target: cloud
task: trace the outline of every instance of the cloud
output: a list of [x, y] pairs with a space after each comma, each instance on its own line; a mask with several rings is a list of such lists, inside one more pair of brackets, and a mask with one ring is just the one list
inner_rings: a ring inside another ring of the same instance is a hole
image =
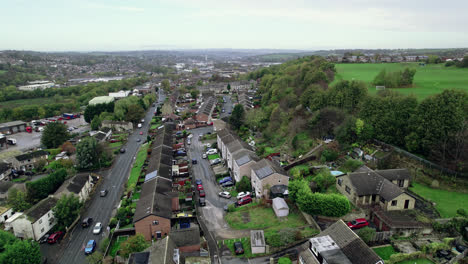
[[87, 3], [86, 7], [88, 8], [95, 9], [100, 9], [115, 10], [131, 12], [143, 12], [146, 10], [143, 8], [131, 6], [112, 5], [108, 4], [94, 3]]

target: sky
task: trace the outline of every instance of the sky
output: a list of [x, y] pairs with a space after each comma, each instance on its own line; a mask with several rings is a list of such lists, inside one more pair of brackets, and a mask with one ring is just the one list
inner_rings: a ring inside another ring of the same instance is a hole
[[0, 27], [0, 50], [8, 49], [46, 51], [107, 51], [163, 49], [198, 49], [221, 48], [248, 49], [297, 49], [306, 50], [356, 48], [370, 49], [387, 48], [457, 48], [468, 47], [468, 0], [315, 0], [288, 0], [284, 1], [264, 0], [0, 0], [2, 23]]

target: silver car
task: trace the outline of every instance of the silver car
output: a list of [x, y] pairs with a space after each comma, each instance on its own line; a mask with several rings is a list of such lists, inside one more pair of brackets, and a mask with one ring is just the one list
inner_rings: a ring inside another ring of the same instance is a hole
[[100, 233], [102, 229], [102, 223], [100, 222], [98, 222], [93, 229], [93, 234], [100, 234]]
[[224, 192], [220, 192], [218, 195], [221, 197], [229, 199], [231, 198], [231, 194], [229, 192], [225, 191]]

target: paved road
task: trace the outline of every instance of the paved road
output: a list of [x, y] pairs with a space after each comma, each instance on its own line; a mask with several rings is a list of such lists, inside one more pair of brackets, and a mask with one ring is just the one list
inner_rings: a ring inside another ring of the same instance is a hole
[[232, 112], [233, 108], [233, 103], [230, 95], [223, 95], [223, 99], [224, 97], [226, 101], [226, 103], [224, 103], [222, 107], [226, 110], [225, 111], [224, 113], [221, 113], [220, 117], [222, 118], [226, 117], [230, 115], [229, 113]]
[[[136, 142], [137, 138], [141, 138], [143, 142], [146, 138], [152, 116], [155, 108], [151, 107], [145, 117], [146, 121], [141, 129], [136, 129], [129, 137], [126, 146], [126, 152], [117, 156], [112, 168], [102, 173], [103, 180], [99, 189], [108, 189], [110, 193], [105, 197], [100, 197], [98, 191], [92, 196], [87, 212], [82, 218], [91, 217], [95, 220], [93, 224], [97, 222], [102, 222], [103, 226], [107, 227], [112, 214], [117, 207], [123, 191], [123, 187], [128, 178], [130, 170], [137, 152], [141, 143]], [[48, 263], [73, 264], [87, 263], [84, 253], [85, 244], [91, 239], [95, 239], [98, 244], [107, 233], [104, 227], [104, 232], [100, 235], [92, 235], [92, 227], [88, 228], [82, 228], [78, 225], [61, 243], [63, 245], [48, 245], [44, 244], [41, 249], [48, 258]], [[161, 93], [159, 97], [159, 103], [164, 102], [164, 95]], [[63, 251], [53, 247], [64, 247]], [[144, 135], [139, 135], [139, 131], [143, 131]]]

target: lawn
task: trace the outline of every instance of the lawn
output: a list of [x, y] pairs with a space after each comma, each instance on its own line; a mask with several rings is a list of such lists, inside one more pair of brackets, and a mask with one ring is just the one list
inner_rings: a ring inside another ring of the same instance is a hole
[[210, 160], [214, 160], [215, 159], [220, 158], [219, 154], [211, 154], [213, 155], [208, 155], [208, 159]]
[[43, 98], [22, 99], [17, 100], [5, 101], [0, 104], [0, 108], [13, 108], [23, 106], [27, 106], [34, 105], [39, 106], [47, 104], [58, 103], [70, 103], [73, 101], [69, 99], [64, 99], [57, 101], [52, 97], [45, 97]]
[[286, 228], [292, 228], [301, 227], [307, 225], [307, 224], [299, 213], [291, 208], [288, 216], [281, 220], [277, 218], [272, 208], [266, 207], [253, 203], [248, 205], [236, 208], [234, 212], [231, 212], [226, 215], [226, 220], [230, 227], [234, 229], [261, 229], [278, 230]]
[[395, 254], [396, 252], [392, 246], [391, 245], [389, 246], [374, 248], [371, 249], [378, 254], [383, 260], [389, 260], [391, 255]]
[[117, 148], [121, 146], [122, 146], [123, 142], [121, 141], [117, 142], [111, 143], [110, 142], [109, 147], [113, 148]]
[[147, 156], [147, 150], [149, 146], [148, 142], [147, 144], [142, 145], [139, 150], [135, 161], [129, 177], [127, 187], [127, 191], [129, 191], [135, 187], [139, 177], [141, 170], [143, 164]]
[[407, 260], [402, 262], [398, 262], [397, 264], [435, 264], [431, 261], [426, 259], [415, 259], [411, 260]]
[[419, 195], [431, 201], [436, 203], [435, 207], [443, 218], [448, 218], [456, 216], [456, 211], [461, 208], [462, 208], [468, 211], [468, 193], [462, 193], [451, 191], [436, 189], [420, 184], [416, 183], [412, 183], [413, 187], [410, 187], [410, 190]]
[[109, 254], [114, 257], [116, 256], [117, 252], [120, 248], [121, 243], [122, 243], [128, 239], [128, 236], [119, 236], [112, 246], [109, 251]]
[[453, 88], [468, 91], [468, 70], [454, 67], [446, 67], [442, 64], [433, 65], [433, 64], [422, 67], [417, 63], [373, 63], [359, 64], [337, 64], [335, 65], [337, 72], [334, 83], [341, 79], [350, 80], [361, 80], [369, 84], [369, 93], [376, 93], [375, 86], [372, 86], [371, 83], [377, 74], [383, 69], [390, 71], [402, 70], [406, 67], [415, 68], [417, 71], [414, 78], [414, 87], [410, 88], [392, 88], [406, 95], [413, 94], [420, 100], [421, 100], [431, 95], [440, 93], [445, 89], [449, 89]]

